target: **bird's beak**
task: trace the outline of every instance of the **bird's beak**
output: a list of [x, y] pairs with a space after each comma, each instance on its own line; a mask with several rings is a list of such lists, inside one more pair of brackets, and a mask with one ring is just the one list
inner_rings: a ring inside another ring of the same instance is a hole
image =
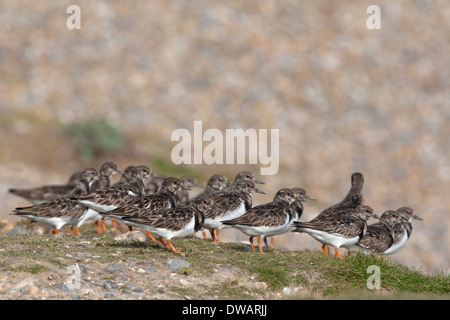
[[315, 201], [317, 200], [309, 195], [305, 195], [304, 200], [305, 198], [305, 202], [309, 200]]
[[190, 186], [186, 186], [182, 185], [181, 188], [181, 190], [187, 190], [191, 191], [192, 190]]
[[255, 188], [255, 192], [263, 194], [267, 194], [265, 192], [258, 188]]
[[256, 183], [260, 184], [264, 184], [266, 183], [260, 180], [254, 179], [253, 181]]
[[422, 221], [424, 220], [416, 215], [413, 215], [413, 219], [416, 219], [420, 221]]

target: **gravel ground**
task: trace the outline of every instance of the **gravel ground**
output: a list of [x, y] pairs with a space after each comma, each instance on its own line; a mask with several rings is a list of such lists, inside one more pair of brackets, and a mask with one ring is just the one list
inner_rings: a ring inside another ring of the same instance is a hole
[[[106, 237], [90, 234], [84, 235], [80, 238], [62, 235], [54, 236], [43, 236], [22, 227], [15, 227], [6, 235], [0, 235], [0, 241], [4, 244], [0, 250], [0, 299], [27, 299], [69, 300], [76, 299], [137, 300], [141, 299], [162, 300], [222, 300], [231, 298], [236, 299], [285, 299], [292, 295], [309, 294], [303, 287], [286, 287], [278, 291], [268, 291], [266, 283], [260, 280], [253, 274], [231, 265], [209, 264], [199, 267], [193, 266], [186, 255], [172, 255], [157, 245], [149, 245], [135, 249], [136, 243], [142, 243], [149, 240], [139, 231], [128, 232], [116, 236], [105, 236], [117, 242], [117, 246], [98, 246]], [[234, 284], [247, 288], [240, 295], [224, 290]]]

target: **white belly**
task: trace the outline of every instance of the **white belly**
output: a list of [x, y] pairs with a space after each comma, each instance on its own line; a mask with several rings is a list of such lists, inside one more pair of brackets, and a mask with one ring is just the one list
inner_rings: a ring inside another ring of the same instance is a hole
[[320, 242], [327, 245], [330, 245], [337, 248], [342, 247], [347, 247], [351, 246], [355, 244], [360, 240], [359, 236], [351, 237], [345, 237], [341, 235], [335, 234], [331, 234], [318, 230], [305, 228], [303, 229], [302, 229], [315, 239]]
[[229, 211], [228, 211], [211, 219], [212, 218], [206, 218], [203, 227], [207, 229], [220, 229], [225, 227], [229, 227], [231, 226], [226, 226], [221, 223], [221, 221], [227, 220], [231, 220], [236, 218], [239, 217], [245, 213], [245, 203], [243, 200], [237, 209]]

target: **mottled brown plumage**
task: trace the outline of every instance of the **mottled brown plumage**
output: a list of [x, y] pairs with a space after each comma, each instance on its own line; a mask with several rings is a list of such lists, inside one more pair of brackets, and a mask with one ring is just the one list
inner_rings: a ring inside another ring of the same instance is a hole
[[90, 188], [92, 192], [94, 192], [98, 190], [102, 190], [110, 187], [110, 181], [113, 174], [118, 173], [118, 169], [117, 165], [111, 162], [105, 162], [101, 167], [99, 171], [99, 178], [94, 181], [92, 183]]
[[139, 196], [142, 196], [144, 191], [144, 179], [152, 174], [151, 169], [146, 166], [141, 165], [136, 167], [133, 171], [132, 177], [130, 181], [127, 185], [116, 185], [102, 190], [98, 190], [90, 195], [78, 197], [72, 197], [72, 200], [76, 201], [98, 212], [104, 212], [113, 210], [125, 204]]
[[363, 173], [356, 172], [351, 175], [351, 187], [349, 191], [343, 200], [336, 204], [328, 208], [323, 211], [315, 218], [311, 221], [320, 220], [331, 215], [337, 214], [341, 212], [345, 212], [347, 208], [353, 209], [359, 206], [364, 204], [364, 200], [362, 190], [363, 190], [364, 180]]
[[396, 211], [392, 210], [388, 210], [381, 215], [380, 221], [374, 224], [368, 226], [365, 235], [358, 242], [354, 247], [361, 251], [366, 252], [366, 253], [371, 252], [379, 254], [385, 254], [391, 248], [394, 243], [395, 236], [394, 231], [394, 227], [399, 224], [400, 224], [403, 219], [400, 214]]
[[39, 204], [51, 200], [67, 196], [79, 182], [80, 172], [74, 172], [71, 176], [67, 184], [63, 185], [48, 185], [34, 188], [14, 189], [9, 189], [8, 192], [21, 197], [25, 199], [34, 204]]
[[[137, 197], [116, 209], [102, 213], [101, 214], [102, 216], [115, 218], [121, 220], [125, 217], [131, 216], [138, 217], [143, 217], [154, 213], [162, 209], [172, 208], [176, 206], [175, 192], [181, 188], [182, 184], [181, 180], [175, 177], [167, 177], [163, 183], [161, 188], [157, 193], [149, 195]], [[123, 222], [127, 225], [126, 221]]]
[[290, 188], [282, 188], [276, 194], [272, 202], [250, 208], [242, 215], [234, 219], [222, 221], [222, 224], [234, 227], [238, 229], [250, 237], [249, 241], [254, 252], [253, 237], [257, 237], [259, 247], [261, 254], [263, 251], [260, 242], [260, 236], [272, 237], [276, 235], [284, 233], [288, 231], [292, 221], [292, 209], [290, 205], [296, 200], [296, 195]]
[[72, 191], [69, 196], [48, 201], [37, 205], [17, 208], [13, 211], [12, 215], [22, 216], [34, 220], [32, 221], [42, 222], [50, 225], [53, 227], [54, 233], [58, 233], [63, 226], [68, 224], [74, 226], [75, 224], [78, 235], [80, 235], [77, 224], [82, 215], [86, 212], [87, 208], [72, 200], [71, 197], [75, 195], [87, 195], [89, 192], [89, 184], [98, 174], [97, 169], [89, 168], [83, 171], [80, 175], [79, 181], [76, 187]]
[[[264, 192], [256, 187], [254, 182], [250, 180], [245, 180], [241, 181], [238, 181], [229, 189], [213, 193], [205, 197], [207, 199], [212, 199], [215, 208], [205, 211], [205, 218], [204, 228], [210, 230], [211, 236], [214, 242], [218, 241], [220, 243], [219, 229], [220, 229], [226, 226], [221, 223], [222, 220], [230, 220], [239, 217], [252, 207], [252, 199], [251, 195], [253, 192], [264, 193]], [[216, 236], [214, 235], [214, 231], [216, 231]]]
[[307, 222], [293, 222], [294, 228], [293, 232], [300, 233], [305, 232], [323, 244], [322, 249], [324, 253], [328, 256], [325, 245], [330, 245], [335, 247], [335, 253], [341, 258], [342, 258], [337, 249], [340, 247], [348, 247], [355, 244], [365, 235], [367, 228], [367, 220], [376, 217], [372, 208], [365, 205], [361, 205], [353, 209], [349, 208], [343, 210], [339, 213], [331, 215]]
[[182, 253], [179, 249], [174, 248], [170, 241], [173, 238], [181, 238], [186, 237], [196, 232], [201, 228], [204, 221], [204, 211], [212, 207], [213, 204], [211, 199], [199, 199], [192, 201], [186, 206], [173, 208], [163, 209], [150, 215], [144, 216], [130, 216], [123, 219], [123, 222], [127, 221], [128, 224], [141, 229], [157, 237], [159, 242], [167, 248], [171, 248], [174, 253]]

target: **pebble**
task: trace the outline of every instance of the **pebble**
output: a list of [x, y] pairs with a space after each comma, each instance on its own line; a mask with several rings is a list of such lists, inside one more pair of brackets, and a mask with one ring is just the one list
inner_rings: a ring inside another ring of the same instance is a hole
[[189, 281], [184, 279], [180, 279], [179, 281], [181, 285], [186, 286], [187, 286], [191, 285], [191, 281], [190, 283]]
[[290, 288], [286, 287], [284, 289], [283, 287], [283, 291], [282, 289], [283, 294], [287, 295], [291, 295], [292, 294], [292, 290]]
[[130, 242], [134, 241], [141, 242], [145, 242], [147, 239], [145, 235], [140, 231], [136, 230], [137, 231], [133, 231], [118, 235], [115, 237], [114, 238], [115, 241], [125, 241]]
[[254, 282], [253, 284], [254, 288], [259, 290], [264, 289], [266, 289], [268, 287], [267, 283], [263, 282]]
[[191, 263], [186, 260], [182, 259], [175, 258], [169, 260], [169, 269], [173, 271], [178, 271], [184, 268], [189, 268], [191, 264]]
[[20, 293], [26, 295], [35, 295], [39, 292], [39, 288], [33, 285], [28, 285], [26, 286], [25, 286], [20, 289]]
[[116, 282], [111, 280], [108, 280], [103, 283], [103, 288], [106, 289], [111, 289], [116, 286], [117, 286]]
[[106, 271], [110, 272], [114, 272], [119, 271], [123, 269], [123, 264], [119, 263], [111, 265], [106, 268]]

